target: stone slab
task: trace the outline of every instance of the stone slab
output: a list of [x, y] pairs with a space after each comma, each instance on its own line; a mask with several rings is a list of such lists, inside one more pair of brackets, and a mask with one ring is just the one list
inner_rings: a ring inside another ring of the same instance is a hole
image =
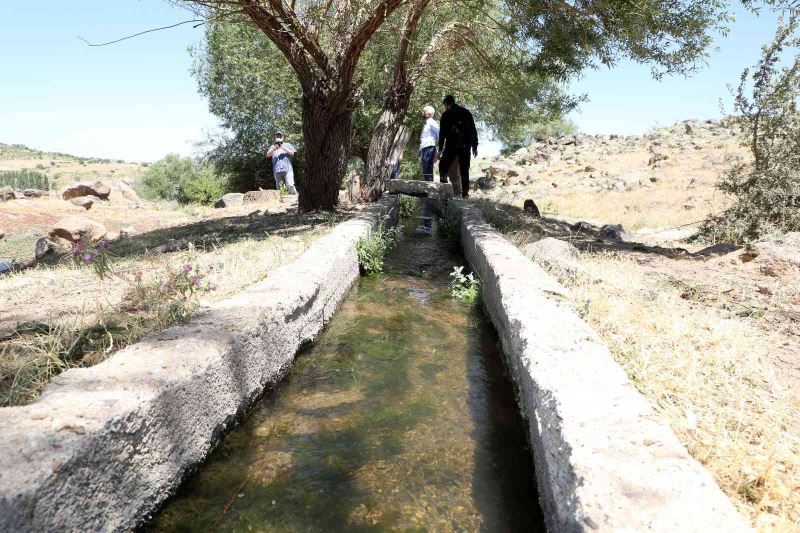
[[415, 180], [407, 180], [395, 179], [393, 180], [387, 180], [385, 186], [385, 191], [389, 194], [405, 194], [410, 196], [423, 197], [438, 200], [447, 200], [453, 198], [453, 184], [447, 183], [431, 182]]
[[528, 421], [541, 504], [549, 531], [737, 532], [750, 530], [709, 473], [689, 455], [670, 428], [659, 421], [650, 403], [638, 392], [594, 331], [576, 314], [564, 297], [565, 289], [484, 221], [478, 209], [456, 201], [462, 211], [461, 236], [465, 256], [482, 281], [483, 303], [498, 332], [518, 391], [521, 408]]
[[231, 297], [201, 309], [190, 321], [150, 336], [94, 367], [70, 370], [54, 378], [37, 401], [29, 406], [0, 408], [0, 531], [124, 531], [134, 529], [178, 487], [184, 475], [205, 458], [226, 431], [263, 391], [280, 380], [290, 368], [298, 348], [318, 335], [360, 273], [354, 244], [384, 217], [397, 199], [387, 199], [335, 227], [330, 234], [323, 236], [296, 260], [275, 270], [264, 280]]

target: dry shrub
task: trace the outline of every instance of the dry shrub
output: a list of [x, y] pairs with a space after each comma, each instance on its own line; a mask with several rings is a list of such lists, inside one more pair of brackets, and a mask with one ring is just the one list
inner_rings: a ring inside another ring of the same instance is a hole
[[783, 386], [767, 356], [770, 348], [780, 342], [745, 321], [725, 318], [712, 308], [694, 305], [681, 298], [681, 291], [661, 276], [647, 274], [633, 261], [609, 255], [586, 256], [582, 262], [585, 275], [561, 279], [570, 289], [574, 306], [607, 342], [616, 360], [626, 371], [636, 386], [655, 406], [693, 456], [706, 466], [737, 507], [762, 531], [795, 531], [800, 523], [800, 448], [796, 420], [799, 405], [795, 397]]

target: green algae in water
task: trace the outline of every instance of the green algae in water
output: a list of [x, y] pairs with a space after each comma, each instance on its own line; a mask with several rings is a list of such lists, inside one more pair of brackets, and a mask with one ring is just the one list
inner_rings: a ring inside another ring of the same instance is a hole
[[[387, 257], [387, 273], [361, 279], [314, 347], [298, 357], [287, 379], [264, 398], [245, 422], [229, 434], [206, 462], [149, 526], [159, 531], [544, 531], [537, 501], [531, 458], [512, 388], [504, 373], [494, 330], [477, 307], [453, 300], [449, 295], [448, 272], [465, 261], [453, 244], [432, 236], [415, 236], [411, 225], [399, 247]], [[422, 275], [408, 276], [414, 262], [425, 265]]]

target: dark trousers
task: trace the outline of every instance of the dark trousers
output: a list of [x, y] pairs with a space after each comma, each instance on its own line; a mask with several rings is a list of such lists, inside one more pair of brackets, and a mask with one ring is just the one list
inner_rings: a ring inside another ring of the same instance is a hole
[[420, 152], [423, 178], [426, 181], [433, 182], [433, 173], [434, 161], [436, 153], [436, 147], [434, 146], [424, 147]]
[[447, 176], [450, 166], [457, 157], [459, 161], [459, 171], [461, 175], [462, 195], [464, 197], [468, 196], [469, 186], [469, 173], [471, 157], [470, 147], [466, 147], [455, 149], [445, 149], [439, 162], [440, 182], [447, 182]]

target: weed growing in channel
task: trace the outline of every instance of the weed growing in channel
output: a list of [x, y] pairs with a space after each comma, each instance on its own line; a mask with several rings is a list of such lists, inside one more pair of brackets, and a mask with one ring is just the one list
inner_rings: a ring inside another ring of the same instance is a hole
[[408, 218], [413, 215], [416, 203], [412, 197], [401, 195], [400, 196], [398, 207], [398, 213], [401, 218]]
[[452, 296], [468, 303], [476, 303], [480, 297], [480, 281], [471, 273], [464, 275], [464, 266], [455, 267], [450, 275], [451, 279], [450, 287]]
[[356, 249], [361, 270], [363, 274], [367, 275], [382, 272], [384, 267], [383, 259], [385, 254], [392, 248], [400, 238], [401, 232], [399, 228], [392, 228], [386, 229], [381, 227], [366, 237], [358, 240], [356, 244]]
[[453, 239], [458, 239], [460, 235], [461, 211], [449, 202], [444, 202], [442, 213], [441, 213], [438, 226], [440, 232], [447, 237]]

